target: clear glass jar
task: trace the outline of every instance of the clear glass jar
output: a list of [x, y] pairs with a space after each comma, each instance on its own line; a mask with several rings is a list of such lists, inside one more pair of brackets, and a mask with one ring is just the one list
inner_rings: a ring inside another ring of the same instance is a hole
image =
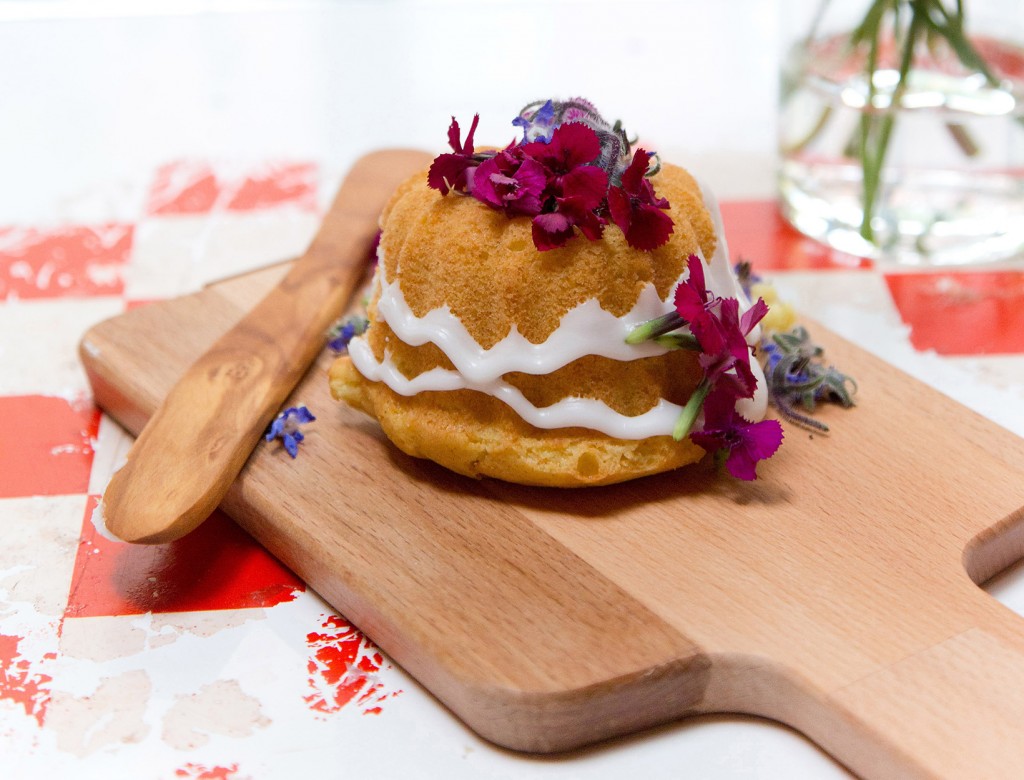
[[788, 5], [784, 29], [800, 32], [784, 54], [781, 74], [779, 191], [783, 213], [796, 228], [843, 251], [880, 260], [923, 265], [973, 264], [1024, 256], [1024, 45], [1024, 5], [1018, 1], [918, 0], [801, 3], [795, 0]]

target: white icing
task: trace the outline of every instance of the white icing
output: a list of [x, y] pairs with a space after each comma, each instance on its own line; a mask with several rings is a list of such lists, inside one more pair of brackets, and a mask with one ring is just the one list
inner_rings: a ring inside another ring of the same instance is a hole
[[504, 402], [526, 421], [537, 428], [550, 429], [580, 426], [599, 431], [613, 437], [632, 440], [659, 435], [670, 435], [682, 408], [663, 399], [653, 408], [638, 416], [626, 416], [615, 411], [600, 400], [570, 396], [546, 407], [536, 407], [518, 389], [499, 378], [474, 383], [454, 370], [435, 368], [424, 372], [411, 379], [405, 377], [386, 353], [383, 362], [377, 362], [367, 342], [353, 340], [349, 346], [350, 357], [363, 376], [370, 381], [382, 381], [398, 394], [408, 396], [427, 391], [447, 391], [461, 389], [471, 389], [488, 394]]
[[[503, 401], [528, 423], [542, 429], [583, 426], [613, 437], [631, 440], [671, 434], [682, 407], [662, 399], [655, 407], [638, 416], [624, 416], [597, 399], [570, 397], [546, 407], [535, 407], [520, 391], [500, 378], [511, 371], [544, 376], [586, 355], [597, 355], [623, 362], [663, 354], [669, 350], [650, 341], [635, 345], [625, 343], [626, 334], [639, 324], [672, 311], [675, 287], [688, 277], [684, 272], [665, 300], [660, 298], [653, 284], [644, 285], [632, 310], [619, 318], [601, 307], [597, 299], [590, 299], [567, 312], [551, 335], [541, 345], [530, 342], [515, 329], [488, 350], [480, 346], [446, 304], [418, 318], [408, 306], [398, 280], [385, 279], [381, 254], [377, 279], [381, 292], [377, 305], [377, 320], [386, 322], [401, 341], [414, 347], [433, 342], [449, 358], [456, 370], [436, 368], [410, 379], [401, 374], [387, 351], [382, 362], [377, 361], [364, 337], [352, 339], [348, 352], [357, 370], [369, 381], [382, 381], [395, 392], [408, 397], [424, 391], [477, 390]], [[713, 256], [705, 271], [707, 287], [717, 296], [738, 298], [742, 312], [751, 307], [731, 268], [718, 203], [706, 188], [703, 197], [713, 221], [718, 242]], [[736, 409], [746, 420], [762, 420], [767, 410], [766, 383], [759, 363], [752, 359], [751, 365], [757, 384], [754, 398], [738, 400]], [[752, 346], [760, 341], [759, 326], [747, 338]]]
[[542, 344], [534, 344], [521, 335], [514, 326], [507, 336], [488, 350], [481, 347], [447, 305], [433, 310], [422, 317], [416, 317], [409, 307], [398, 282], [382, 280], [377, 319], [385, 321], [400, 340], [412, 347], [434, 342], [448, 357], [457, 371], [472, 383], [487, 382], [510, 372], [522, 372], [535, 375], [548, 374], [586, 355], [598, 355], [620, 361], [627, 361], [664, 354], [669, 350], [650, 341], [635, 345], [625, 343], [626, 336], [633, 328], [672, 309], [671, 305], [661, 300], [653, 283], [644, 286], [633, 309], [622, 317], [617, 317], [601, 307], [597, 299], [590, 299], [567, 312], [554, 332]]

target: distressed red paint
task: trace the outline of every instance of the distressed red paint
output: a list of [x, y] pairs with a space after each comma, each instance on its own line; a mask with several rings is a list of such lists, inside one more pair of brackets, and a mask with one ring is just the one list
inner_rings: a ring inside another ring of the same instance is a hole
[[721, 202], [720, 207], [732, 262], [743, 260], [750, 261], [758, 272], [773, 270], [818, 270], [860, 268], [871, 268], [870, 260], [839, 252], [801, 234], [786, 221], [775, 200], [735, 200]]
[[228, 766], [219, 766], [208, 767], [201, 764], [189, 762], [178, 768], [175, 772], [175, 777], [186, 778], [190, 780], [230, 780], [238, 775], [239, 765], [235, 763]]
[[[26, 715], [35, 719], [38, 725], [42, 726], [46, 708], [50, 699], [49, 683], [53, 680], [49, 675], [33, 672], [29, 661], [20, 656], [19, 646], [24, 637], [0, 634], [0, 700], [10, 701], [22, 707]], [[49, 660], [55, 659], [55, 654], [50, 653], [43, 657]]]
[[87, 493], [91, 466], [94, 458], [93, 443], [98, 433], [101, 412], [87, 399], [70, 400], [61, 397], [33, 396], [0, 396], [0, 415], [4, 428], [0, 449], [0, 498]]
[[942, 355], [1024, 354], [1024, 271], [993, 271], [989, 272], [922, 273], [886, 274], [885, 279], [902, 320], [910, 327], [910, 342], [919, 350], [933, 350]]
[[252, 174], [243, 180], [228, 204], [230, 210], [242, 211], [274, 207], [285, 204], [311, 211], [316, 209], [316, 188], [318, 172], [317, 167], [311, 163], [296, 163], [273, 166], [264, 171]]
[[91, 517], [99, 497], [91, 497], [85, 513], [65, 617], [83, 617], [129, 615], [150, 612], [165, 613], [269, 607], [292, 600], [305, 589], [303, 582], [227, 516], [218, 511], [192, 533], [172, 543], [157, 545], [134, 545], [110, 541], [97, 534]]
[[150, 190], [146, 210], [149, 215], [186, 215], [205, 214], [216, 211], [247, 211], [278, 207], [286, 205], [310, 211], [316, 210], [318, 168], [314, 163], [288, 163], [265, 166], [242, 175], [219, 172], [206, 162], [180, 161], [160, 167], [157, 172]]
[[200, 214], [207, 213], [213, 209], [220, 194], [220, 186], [212, 169], [208, 164], [196, 162], [175, 162], [164, 165], [157, 169], [149, 194], [146, 210], [150, 215], [177, 214]]
[[133, 225], [112, 223], [98, 226], [73, 226], [44, 231], [28, 228], [0, 228], [0, 299], [14, 298], [27, 299], [66, 297], [115, 296], [123, 292], [124, 287], [122, 269], [129, 259], [133, 238]]
[[307, 635], [307, 645], [312, 652], [307, 665], [310, 676], [308, 682], [314, 692], [304, 697], [311, 710], [325, 714], [336, 713], [349, 704], [361, 705], [363, 714], [380, 714], [382, 701], [401, 692], [386, 692], [383, 685], [376, 677], [384, 662], [382, 655], [359, 630], [340, 617], [326, 615], [321, 624], [322, 632], [312, 632]]

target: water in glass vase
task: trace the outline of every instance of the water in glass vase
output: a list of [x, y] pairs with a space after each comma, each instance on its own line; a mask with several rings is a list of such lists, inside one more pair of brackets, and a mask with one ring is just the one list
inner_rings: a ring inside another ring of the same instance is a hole
[[[973, 44], [1000, 75], [994, 82], [981, 73], [968, 71], [961, 63], [933, 59], [910, 66], [901, 84], [898, 66], [882, 52], [870, 82], [864, 59], [851, 57], [846, 35], [794, 47], [783, 66], [780, 121], [780, 195], [784, 214], [799, 230], [848, 253], [884, 260], [925, 265], [985, 263], [1024, 255], [1024, 50], [992, 39], [976, 39]], [[879, 163], [865, 166], [865, 158]]]

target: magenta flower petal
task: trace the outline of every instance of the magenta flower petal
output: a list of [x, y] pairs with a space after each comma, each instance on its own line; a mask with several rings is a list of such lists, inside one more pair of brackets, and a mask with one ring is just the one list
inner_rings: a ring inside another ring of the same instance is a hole
[[608, 188], [608, 175], [602, 168], [590, 165], [583, 165], [575, 168], [561, 178], [562, 197], [579, 199], [585, 208], [592, 210], [598, 208], [607, 194]]
[[564, 175], [578, 166], [590, 164], [599, 156], [601, 151], [600, 142], [594, 130], [582, 123], [570, 123], [561, 125], [555, 129], [548, 143], [538, 141], [525, 144], [521, 148], [526, 155], [535, 159], [557, 175]]
[[506, 150], [481, 163], [473, 174], [471, 193], [474, 197], [492, 207], [506, 211], [508, 216], [525, 215], [534, 216], [542, 211], [541, 195], [547, 185], [547, 171], [537, 162], [525, 157], [517, 150]]
[[555, 212], [540, 214], [534, 217], [532, 223], [532, 236], [536, 248], [541, 251], [545, 251], [564, 246], [574, 234], [572, 221], [564, 214]]
[[642, 184], [646, 181], [645, 175], [649, 167], [649, 156], [644, 149], [637, 149], [630, 164], [622, 174], [621, 179], [621, 188], [631, 195], [638, 196], [641, 194]]
[[557, 213], [566, 216], [571, 224], [579, 228], [586, 238], [590, 240], [598, 240], [602, 235], [605, 222], [594, 211], [587, 199], [575, 197], [558, 199], [557, 206]]
[[744, 335], [749, 334], [758, 323], [767, 315], [769, 308], [763, 299], [759, 298], [742, 316], [740, 320], [740, 327]]
[[479, 121], [479, 115], [475, 114], [464, 145], [460, 142], [460, 128], [458, 123], [454, 116], [448, 130], [448, 138], [449, 144], [453, 151], [458, 154], [471, 155], [474, 153], [474, 137]]
[[479, 163], [473, 159], [474, 149], [473, 140], [480, 116], [475, 115], [465, 143], [460, 140], [461, 131], [457, 121], [453, 116], [448, 131], [448, 140], [453, 152], [438, 155], [432, 163], [428, 172], [427, 186], [440, 191], [442, 195], [447, 195], [450, 190], [465, 192], [470, 188], [471, 181], [470, 170]]
[[519, 214], [534, 215], [539, 214], [542, 209], [541, 197], [548, 183], [547, 171], [538, 163], [531, 159], [525, 159], [514, 174], [516, 185], [516, 201], [515, 212]]
[[627, 169], [623, 172], [619, 186], [610, 188], [608, 195], [609, 211], [613, 221], [622, 231], [629, 245], [644, 251], [650, 251], [666, 243], [673, 230], [672, 218], [663, 212], [670, 207], [666, 199], [657, 197], [652, 186], [645, 176], [650, 164], [650, 156], [644, 149], [638, 149]]
[[756, 479], [756, 462], [770, 457], [778, 450], [783, 438], [782, 426], [775, 420], [763, 420], [752, 424], [735, 412], [735, 397], [717, 388], [706, 399], [704, 405], [705, 422], [702, 429], [691, 434], [693, 441], [709, 452], [725, 451], [725, 464], [730, 474], [739, 479], [750, 480]]
[[437, 156], [432, 163], [428, 172], [428, 186], [434, 189], [440, 190], [442, 195], [447, 195], [450, 190], [463, 191], [467, 190], [467, 169], [475, 165], [471, 159], [458, 154], [445, 153]]
[[482, 202], [495, 208], [504, 208], [502, 198], [497, 189], [494, 177], [501, 175], [496, 156], [482, 162], [474, 172], [473, 181], [473, 196]]
[[631, 198], [627, 192], [621, 187], [611, 187], [607, 194], [607, 199], [609, 214], [611, 221], [622, 229], [623, 224], [628, 228], [632, 213]]
[[628, 227], [623, 231], [627, 242], [631, 247], [643, 251], [650, 251], [666, 243], [674, 228], [672, 219], [668, 214], [651, 205], [642, 204], [634, 208]]
[[726, 335], [717, 315], [712, 310], [719, 303], [720, 299], [713, 297], [707, 288], [703, 262], [697, 255], [691, 254], [688, 259], [688, 278], [676, 287], [674, 302], [677, 314], [688, 323], [692, 334], [697, 338], [703, 352], [714, 357], [726, 348]]

